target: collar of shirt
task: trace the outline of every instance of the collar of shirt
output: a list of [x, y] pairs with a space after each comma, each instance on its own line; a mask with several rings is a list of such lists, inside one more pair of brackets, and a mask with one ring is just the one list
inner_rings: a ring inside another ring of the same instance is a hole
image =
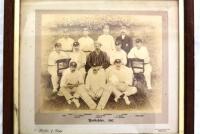
[[100, 49], [99, 54], [96, 50], [92, 52], [97, 55], [101, 55], [105, 53], [101, 50]]
[[124, 39], [126, 38], [126, 35], [122, 35], [121, 38]]

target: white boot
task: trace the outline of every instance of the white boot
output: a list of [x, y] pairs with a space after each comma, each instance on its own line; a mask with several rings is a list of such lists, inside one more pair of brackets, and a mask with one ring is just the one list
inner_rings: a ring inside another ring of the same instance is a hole
[[58, 91], [57, 94], [59, 96], [64, 96], [64, 94], [60, 91]]
[[53, 93], [56, 93], [57, 91], [57, 89], [53, 89]]
[[78, 99], [74, 99], [72, 100], [77, 108], [81, 107], [80, 106], [80, 103]]
[[69, 99], [68, 101], [67, 99], [67, 103], [70, 105], [72, 102], [73, 101]]
[[121, 96], [118, 96], [114, 98], [114, 101], [117, 102], [118, 102], [118, 101], [120, 97]]
[[102, 106], [98, 105], [96, 109], [99, 110], [103, 110]]
[[120, 94], [114, 98], [114, 101], [117, 102], [118, 102], [118, 101], [122, 95], [123, 94]]
[[122, 97], [124, 98], [126, 105], [130, 105], [131, 102], [130, 101], [128, 97], [126, 96]]
[[151, 86], [147, 86], [148, 90], [152, 90], [152, 87]]

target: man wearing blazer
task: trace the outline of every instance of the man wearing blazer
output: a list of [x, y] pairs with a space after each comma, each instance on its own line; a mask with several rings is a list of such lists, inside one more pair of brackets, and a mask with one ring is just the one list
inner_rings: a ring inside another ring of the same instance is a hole
[[117, 41], [121, 42], [122, 46], [121, 48], [128, 54], [131, 49], [132, 49], [133, 45], [132, 39], [129, 35], [128, 37], [127, 30], [128, 29], [124, 26], [123, 25], [121, 31], [120, 36], [117, 37], [116, 40]]

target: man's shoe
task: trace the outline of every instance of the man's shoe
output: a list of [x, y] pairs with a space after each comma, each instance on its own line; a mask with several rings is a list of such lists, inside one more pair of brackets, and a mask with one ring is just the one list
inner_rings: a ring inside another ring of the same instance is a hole
[[58, 91], [57, 94], [59, 96], [64, 96], [64, 94], [60, 91]]
[[56, 93], [57, 91], [57, 89], [53, 89], [53, 91], [51, 92]]
[[67, 100], [67, 104], [68, 102], [69, 106], [72, 102], [72, 100]]
[[115, 102], [119, 102], [117, 101], [121, 98], [122, 94], [120, 95], [115, 97], [114, 100]]
[[72, 100], [77, 108], [81, 107], [80, 106], [80, 103], [78, 99], [74, 99]]
[[130, 105], [131, 102], [130, 101], [128, 97], [126, 96], [122, 97], [124, 98], [126, 105]]

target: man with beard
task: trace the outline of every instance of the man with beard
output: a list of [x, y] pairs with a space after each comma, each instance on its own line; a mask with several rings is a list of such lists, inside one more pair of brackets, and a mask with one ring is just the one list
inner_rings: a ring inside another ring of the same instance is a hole
[[94, 44], [95, 48], [95, 50], [88, 55], [87, 62], [87, 68], [89, 69], [94, 65], [99, 66], [105, 69], [109, 67], [110, 63], [109, 64], [109, 59], [105, 51], [104, 53], [101, 49], [101, 42], [100, 44], [97, 40]]
[[111, 91], [106, 88], [106, 74], [104, 69], [103, 69], [99, 66], [93, 65], [91, 69], [89, 70], [86, 80], [86, 90], [88, 93], [95, 101], [99, 99], [98, 105], [97, 106], [97, 110], [102, 110], [104, 109], [111, 94]]

